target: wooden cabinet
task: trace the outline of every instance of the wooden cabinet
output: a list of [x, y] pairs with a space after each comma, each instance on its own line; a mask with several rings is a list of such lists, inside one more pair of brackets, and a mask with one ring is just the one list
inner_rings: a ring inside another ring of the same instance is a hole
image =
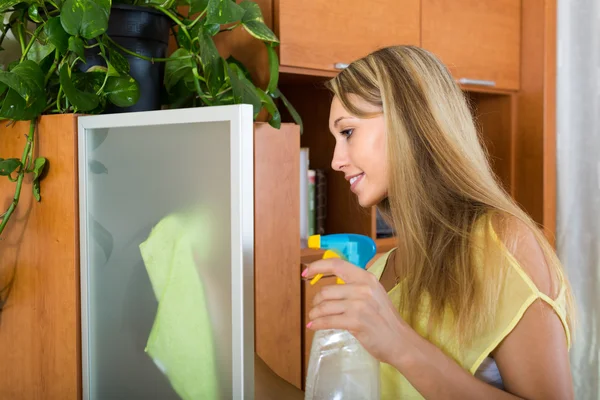
[[275, 28], [281, 42], [280, 51], [280, 60], [282, 67], [287, 67], [326, 71], [334, 71], [378, 48], [396, 44], [409, 44], [418, 45], [420, 41], [420, 0], [376, 0], [368, 2], [361, 0], [275, 0], [274, 11]]
[[422, 29], [421, 46], [437, 55], [450, 69], [455, 78], [466, 87], [479, 86], [510, 90], [519, 90], [520, 68], [521, 16], [521, 0], [422, 0]]

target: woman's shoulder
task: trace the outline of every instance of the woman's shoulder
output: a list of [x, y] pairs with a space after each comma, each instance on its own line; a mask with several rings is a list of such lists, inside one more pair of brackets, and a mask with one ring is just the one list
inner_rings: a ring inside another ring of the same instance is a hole
[[554, 260], [553, 252], [543, 235], [533, 223], [523, 221], [516, 217], [495, 212], [486, 217], [487, 228], [492, 240], [508, 258], [509, 264], [532, 283], [538, 291], [550, 297], [556, 297], [562, 285], [562, 277], [554, 276], [551, 264]]

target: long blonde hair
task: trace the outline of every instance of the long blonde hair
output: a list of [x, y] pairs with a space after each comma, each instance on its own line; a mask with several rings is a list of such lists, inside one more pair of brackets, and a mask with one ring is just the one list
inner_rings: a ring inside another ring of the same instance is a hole
[[[414, 326], [416, 314], [424, 294], [429, 296], [432, 327], [440, 324], [448, 307], [454, 316], [461, 341], [467, 341], [488, 327], [493, 322], [503, 269], [507, 262], [506, 250], [512, 247], [509, 240], [500, 251], [493, 251], [493, 246], [486, 246], [486, 259], [484, 271], [478, 271], [473, 260], [472, 231], [477, 220], [493, 213], [501, 215], [500, 226], [512, 216], [524, 223], [534, 234], [543, 251], [554, 282], [565, 281], [561, 265], [554, 251], [539, 228], [503, 189], [491, 168], [465, 97], [445, 66], [430, 52], [414, 46], [395, 46], [381, 49], [353, 63], [326, 85], [349, 112], [359, 117], [371, 116], [355, 106], [348, 95], [355, 95], [382, 110], [385, 116], [389, 173], [388, 196], [378, 207], [389, 219], [397, 236], [397, 249], [395, 253], [396, 270], [401, 278], [406, 278], [407, 290], [401, 292], [401, 315]], [[573, 306], [572, 295], [567, 283], [568, 325], [572, 325]]]

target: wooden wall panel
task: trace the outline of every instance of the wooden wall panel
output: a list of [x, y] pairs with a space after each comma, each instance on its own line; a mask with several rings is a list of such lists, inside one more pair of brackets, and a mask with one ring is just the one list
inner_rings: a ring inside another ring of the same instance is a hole
[[529, 0], [522, 2], [522, 29], [521, 90], [518, 95], [518, 115], [516, 151], [515, 198], [536, 221], [542, 224], [549, 240], [554, 243], [556, 219], [556, 178], [555, 121], [556, 113], [555, 98], [556, 84], [555, 79], [556, 37], [556, 7], [555, 0]]
[[512, 119], [513, 115], [512, 110], [514, 101], [513, 96], [506, 94], [497, 94], [469, 93], [472, 104], [475, 119], [478, 130], [480, 131], [489, 156], [490, 162], [495, 173], [500, 180], [502, 185], [509, 194], [513, 195], [514, 187], [512, 168], [514, 155], [512, 151], [513, 141], [513, 128]]
[[273, 371], [287, 381], [300, 388], [301, 384], [301, 297], [300, 274], [298, 267], [300, 260], [299, 201], [300, 197], [299, 168], [299, 127], [292, 124], [283, 124], [281, 130], [277, 130], [264, 123], [257, 123], [255, 127], [255, 337], [257, 354]]
[[[81, 396], [79, 310], [78, 203], [76, 155], [77, 149], [76, 117], [72, 115], [59, 115], [42, 117], [36, 135], [36, 154], [47, 157], [49, 164], [48, 172], [41, 184], [42, 202], [37, 204], [32, 198], [32, 189], [29, 180], [23, 186], [19, 204], [0, 240], [0, 282], [3, 287], [15, 276], [8, 298], [4, 292], [1, 298], [6, 301], [0, 316], [0, 399], [29, 399], [60, 400], [77, 399]], [[7, 129], [4, 121], [0, 127], [0, 158], [21, 157], [29, 127], [28, 121]], [[3, 212], [7, 209], [14, 193], [14, 184], [1, 176], [0, 183], [0, 206]]]

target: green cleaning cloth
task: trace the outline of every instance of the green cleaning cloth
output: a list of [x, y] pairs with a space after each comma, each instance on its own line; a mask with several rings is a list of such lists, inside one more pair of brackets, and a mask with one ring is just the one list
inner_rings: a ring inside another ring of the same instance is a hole
[[219, 383], [214, 342], [207, 302], [203, 283], [198, 274], [194, 256], [195, 252], [209, 251], [209, 227], [203, 226], [201, 219], [185, 214], [172, 214], [161, 220], [152, 230], [147, 240], [139, 246], [158, 304], [158, 308], [145, 350], [169, 380], [173, 388], [182, 399], [203, 399], [210, 400], [219, 398]]

